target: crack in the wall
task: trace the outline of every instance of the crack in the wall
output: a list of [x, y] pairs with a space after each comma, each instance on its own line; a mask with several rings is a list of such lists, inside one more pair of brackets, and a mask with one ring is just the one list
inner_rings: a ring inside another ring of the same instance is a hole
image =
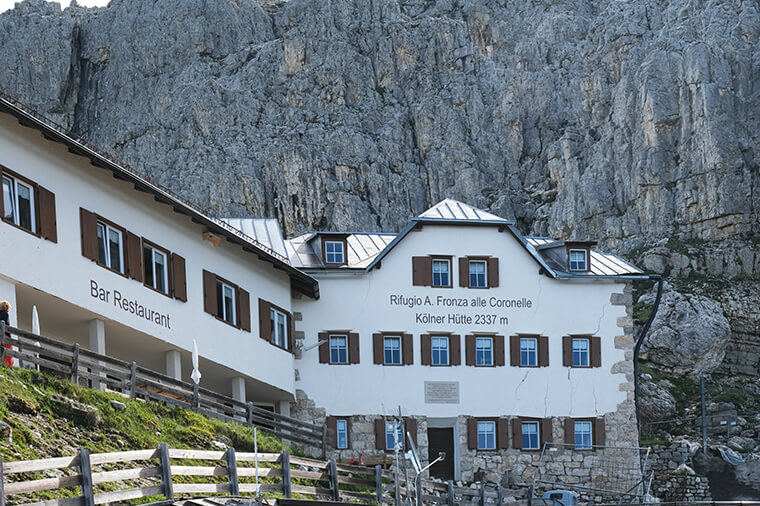
[[602, 325], [602, 321], [604, 320], [606, 309], [606, 304], [602, 304], [602, 311], [597, 323], [597, 327], [593, 333], [595, 335], [599, 335], [600, 330]]
[[522, 380], [516, 385], [514, 393], [516, 397], [518, 395], [518, 391], [520, 387], [526, 380], [530, 372], [530, 370], [527, 370]]

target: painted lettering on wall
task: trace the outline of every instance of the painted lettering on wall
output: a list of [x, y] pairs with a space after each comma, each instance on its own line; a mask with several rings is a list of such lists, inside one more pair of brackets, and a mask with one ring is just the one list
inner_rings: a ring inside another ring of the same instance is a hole
[[[411, 309], [421, 308], [424, 310], [415, 312], [415, 323], [421, 324], [456, 325], [509, 325], [509, 317], [501, 311], [507, 309], [531, 309], [534, 304], [532, 300], [525, 297], [510, 299], [493, 296], [489, 297], [478, 296], [472, 297], [454, 297], [441, 295], [407, 296], [400, 294], [390, 294], [389, 299], [390, 306], [399, 306]], [[453, 311], [447, 311], [453, 308], [466, 308]], [[447, 310], [442, 315], [440, 309]]]
[[99, 286], [96, 281], [90, 279], [90, 295], [94, 298], [106, 303], [111, 303], [116, 307], [126, 312], [145, 319], [165, 328], [170, 329], [170, 318], [169, 314], [160, 313], [143, 305], [136, 299], [129, 299], [117, 290], [107, 290]]

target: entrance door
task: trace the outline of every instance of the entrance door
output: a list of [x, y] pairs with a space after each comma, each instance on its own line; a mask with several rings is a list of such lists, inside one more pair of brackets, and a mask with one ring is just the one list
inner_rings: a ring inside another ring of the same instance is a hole
[[439, 452], [445, 452], [446, 455], [444, 461], [436, 463], [429, 470], [430, 476], [445, 480], [454, 480], [454, 428], [428, 428], [428, 458], [430, 462], [438, 457]]

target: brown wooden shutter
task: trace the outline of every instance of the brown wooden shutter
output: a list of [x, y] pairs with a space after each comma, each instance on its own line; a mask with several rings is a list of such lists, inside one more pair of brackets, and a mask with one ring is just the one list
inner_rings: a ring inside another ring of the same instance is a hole
[[460, 287], [469, 287], [469, 259], [466, 257], [460, 257], [459, 260], [459, 283]]
[[575, 441], [574, 440], [574, 420], [571, 418], [566, 418], [564, 424], [564, 433], [565, 443], [569, 444], [574, 445]]
[[453, 334], [449, 336], [450, 358], [450, 362], [452, 366], [457, 365], [455, 366], [461, 365], [461, 346], [460, 335]]
[[601, 338], [598, 336], [592, 336], [589, 338], [590, 352], [590, 363], [591, 367], [601, 367]]
[[38, 186], [38, 191], [37, 200], [39, 208], [39, 232], [42, 237], [52, 242], [57, 243], [57, 226], [55, 206], [55, 195], [44, 187]]
[[375, 449], [386, 450], [386, 443], [385, 422], [384, 418], [375, 419], [374, 425], [375, 433]]
[[135, 234], [128, 231], [126, 233], [126, 246], [127, 252], [126, 257], [126, 274], [131, 278], [141, 282], [143, 281], [143, 266], [142, 257], [143, 255], [141, 238]]
[[543, 367], [549, 366], [549, 347], [548, 336], [538, 336], [537, 340], [538, 350], [538, 366]]
[[520, 336], [510, 336], [510, 366], [520, 366]]
[[522, 420], [519, 418], [512, 418], [512, 444], [514, 449], [522, 449]]
[[204, 311], [217, 317], [218, 308], [217, 305], [216, 275], [203, 269], [203, 279], [204, 301]]
[[499, 286], [499, 267], [498, 258], [488, 258], [487, 262], [487, 266], [488, 286], [491, 288]]
[[272, 332], [270, 309], [271, 309], [271, 304], [263, 299], [259, 299], [259, 329], [260, 337], [263, 339], [271, 342]]
[[384, 360], [383, 335], [380, 333], [373, 333], [373, 352], [374, 364], [384, 364]]
[[172, 253], [172, 268], [173, 290], [173, 294], [174, 298], [183, 302], [187, 301], [186, 263], [184, 258], [176, 253]]
[[563, 336], [563, 366], [572, 367], [573, 362], [572, 359], [572, 336]]
[[541, 435], [541, 443], [548, 442], [553, 442], [552, 426], [553, 428], [552, 418], [545, 418], [541, 420], [540, 437]]
[[476, 365], [476, 337], [473, 335], [465, 335], [465, 353], [466, 365]]
[[497, 366], [505, 366], [505, 349], [504, 336], [500, 335], [495, 335], [497, 336], [493, 336], [494, 350], [494, 364]]
[[[405, 418], [404, 420], [405, 428], [405, 432], [409, 433], [413, 442], [416, 447], [417, 444], [417, 433], [418, 427], [417, 420], [412, 418]], [[405, 439], [404, 443], [404, 447], [408, 447], [408, 443]]]
[[505, 418], [499, 418], [497, 421], [497, 449], [507, 449], [509, 446], [509, 421]]
[[[238, 302], [238, 312], [240, 323], [240, 328], [245, 331], [250, 332], [251, 330], [250, 303], [250, 293], [240, 287], [238, 290], [239, 297]], [[289, 314], [287, 318], [291, 318]]]
[[292, 314], [286, 311], [287, 319], [287, 330], [288, 334], [287, 344], [287, 348], [292, 354], [295, 349], [295, 329], [294, 320]]
[[477, 420], [471, 417], [467, 419], [467, 433], [468, 449], [477, 449]]
[[80, 207], [80, 228], [82, 247], [82, 255], [85, 257], [94, 261], [98, 260], [97, 226], [97, 216], [94, 214]]
[[432, 365], [431, 352], [431, 338], [430, 334], [422, 334], [420, 337], [420, 345], [421, 365]]
[[349, 364], [360, 364], [360, 342], [358, 333], [348, 333], [348, 352]]
[[605, 433], [605, 422], [604, 418], [598, 418], [593, 421], [593, 445], [598, 445], [602, 446], [606, 444], [605, 441], [606, 440]]
[[318, 347], [319, 359], [319, 363], [330, 363], [330, 352], [329, 333], [318, 333], [318, 341], [326, 340], [325, 344], [320, 344]]
[[402, 344], [403, 352], [402, 363], [405, 365], [409, 365], [413, 364], [413, 351], [412, 334], [403, 334], [402, 339]]
[[326, 419], [327, 433], [329, 439], [329, 443], [331, 448], [337, 449], [337, 421], [336, 417], [332, 416], [328, 416]]
[[430, 257], [427, 256], [423, 257], [412, 257], [413, 279], [413, 286], [432, 286], [432, 261]]

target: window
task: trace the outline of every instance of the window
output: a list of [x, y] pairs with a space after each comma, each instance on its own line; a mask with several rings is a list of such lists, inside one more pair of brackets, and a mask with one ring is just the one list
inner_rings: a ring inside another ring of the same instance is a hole
[[98, 263], [121, 273], [125, 273], [123, 258], [123, 240], [122, 231], [102, 222], [97, 222]]
[[329, 335], [329, 350], [330, 358], [329, 362], [335, 364], [348, 364], [348, 335]]
[[486, 260], [469, 260], [469, 286], [473, 288], [482, 288], [487, 287], [486, 268]]
[[404, 424], [397, 421], [387, 421], [385, 424], [385, 442], [386, 440], [385, 449], [388, 450], [395, 450], [396, 443], [400, 444], [398, 449], [403, 450], [405, 446], [404, 429]]
[[496, 449], [496, 423], [493, 421], [477, 421], [477, 449], [482, 450], [492, 450]]
[[406, 444], [407, 434], [416, 445], [417, 441], [417, 420], [410, 417], [404, 417], [403, 419], [389, 418], [376, 418], [374, 421], [375, 443], [375, 448], [379, 450], [393, 451], [395, 446], [396, 441], [398, 441], [400, 450], [403, 450]]
[[337, 419], [336, 422], [336, 436], [337, 442], [336, 447], [339, 449], [344, 449], [348, 448], [348, 425], [347, 420], [343, 419]]
[[383, 336], [383, 342], [384, 364], [389, 365], [401, 365], [401, 336]]
[[220, 280], [217, 280], [217, 316], [223, 320], [234, 325], [236, 324], [235, 311], [235, 288]]
[[143, 256], [144, 278], [144, 283], [149, 286], [165, 294], [169, 294], [168, 254], [143, 241]]
[[432, 287], [451, 287], [450, 276], [450, 260], [446, 259], [434, 259], [432, 262], [432, 270], [433, 276]]
[[588, 271], [587, 262], [587, 250], [583, 249], [569, 249], [569, 269], [572, 271]]
[[575, 449], [592, 449], [592, 421], [574, 421], [574, 441]]
[[36, 233], [36, 226], [34, 196], [34, 190], [32, 186], [8, 175], [2, 174], [4, 219], [19, 226], [33, 233]]
[[537, 338], [520, 338], [520, 366], [527, 367], [537, 367]]
[[449, 336], [433, 336], [431, 339], [431, 343], [432, 365], [449, 365]]
[[531, 421], [531, 422], [521, 422], [522, 442], [522, 449], [529, 450], [535, 450], [539, 449], [540, 440], [539, 433], [539, 423]]
[[275, 308], [270, 308], [271, 338], [272, 343], [287, 350], [288, 348], [287, 323], [287, 317], [285, 313]]
[[345, 263], [344, 247], [344, 243], [341, 241], [325, 241], [325, 263], [337, 264], [341, 264]]
[[589, 338], [572, 338], [572, 367], [589, 367]]
[[489, 337], [476, 337], [476, 366], [493, 366], [493, 338]]

